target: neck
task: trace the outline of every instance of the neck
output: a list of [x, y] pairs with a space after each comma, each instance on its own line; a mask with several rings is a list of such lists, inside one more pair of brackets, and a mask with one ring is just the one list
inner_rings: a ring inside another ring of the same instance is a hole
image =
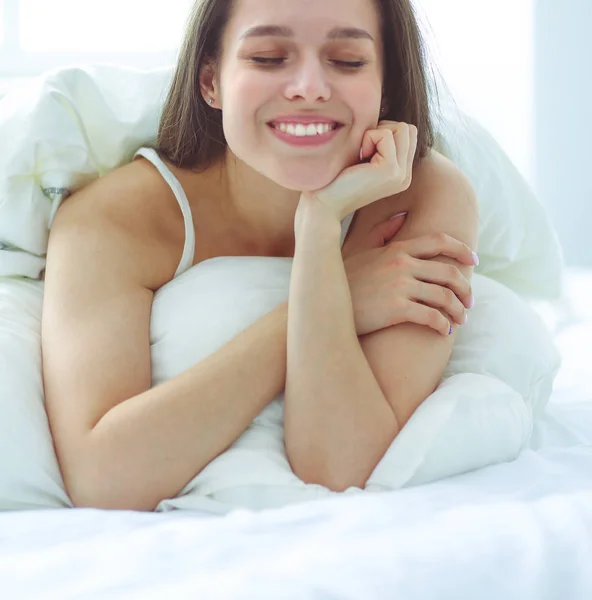
[[232, 219], [233, 224], [244, 243], [256, 254], [275, 256], [293, 256], [294, 248], [294, 219], [301, 192], [285, 189], [248, 166], [227, 149], [226, 154], [221, 163], [221, 180], [224, 187], [224, 201], [221, 205], [222, 216], [226, 219]]

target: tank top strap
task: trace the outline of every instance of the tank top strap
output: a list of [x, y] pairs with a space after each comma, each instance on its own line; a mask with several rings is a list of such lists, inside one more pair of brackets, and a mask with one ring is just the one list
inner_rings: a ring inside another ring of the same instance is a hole
[[139, 154], [154, 164], [171, 188], [180, 206], [183, 215], [185, 228], [185, 242], [181, 259], [174, 276], [176, 277], [188, 269], [192, 266], [195, 252], [195, 236], [194, 227], [191, 209], [185, 192], [179, 181], [162, 160], [153, 148], [142, 147], [135, 153], [134, 158]]

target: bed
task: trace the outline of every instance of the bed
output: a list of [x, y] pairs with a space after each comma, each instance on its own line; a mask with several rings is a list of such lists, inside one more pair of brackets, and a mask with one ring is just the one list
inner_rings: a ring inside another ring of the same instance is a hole
[[21, 511], [0, 514], [0, 585], [3, 597], [18, 600], [194, 598], [207, 599], [312, 599], [395, 598], [419, 600], [478, 598], [482, 600], [589, 600], [592, 596], [592, 384], [589, 375], [592, 340], [592, 270], [571, 269], [566, 279], [570, 310], [550, 323], [563, 360], [551, 400], [536, 426], [531, 445], [516, 460], [425, 485], [395, 491], [334, 498], [263, 511], [236, 510], [224, 516], [183, 510], [160, 513], [66, 509]]
[[[47, 235], [62, 200], [79, 187], [128, 161], [136, 149], [155, 137], [162, 101], [173, 70], [137, 71], [108, 65], [52, 71], [0, 103], [0, 139], [11, 140], [0, 155], [0, 598], [23, 600], [194, 598], [207, 599], [334, 599], [399, 598], [407, 600], [590, 600], [592, 596], [592, 385], [588, 377], [592, 344], [592, 269], [564, 269], [559, 242], [543, 207], [495, 140], [477, 122], [449, 114], [438, 126], [438, 148], [465, 171], [477, 193], [480, 207], [480, 264], [473, 279], [478, 302], [467, 327], [458, 337], [442, 388], [423, 403], [393, 443], [364, 492], [335, 494], [258, 511], [239, 506], [222, 514], [199, 509], [198, 497], [189, 493], [155, 513], [73, 509], [63, 487], [44, 410], [40, 350], [40, 320]], [[209, 476], [222, 486], [237, 473], [221, 464]]]

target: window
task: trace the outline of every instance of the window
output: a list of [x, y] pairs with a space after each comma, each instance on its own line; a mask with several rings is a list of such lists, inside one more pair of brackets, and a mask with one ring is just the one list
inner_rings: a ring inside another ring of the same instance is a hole
[[27, 77], [36, 75], [54, 67], [78, 63], [114, 63], [146, 68], [161, 67], [174, 62], [193, 0], [169, 0], [165, 3], [147, 4], [145, 0], [103, 0], [96, 2], [85, 0], [0, 0], [0, 78]]

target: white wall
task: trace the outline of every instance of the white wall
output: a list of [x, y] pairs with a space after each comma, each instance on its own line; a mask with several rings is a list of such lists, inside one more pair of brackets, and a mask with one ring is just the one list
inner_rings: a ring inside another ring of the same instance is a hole
[[496, 0], [490, 3], [479, 0], [415, 0], [437, 69], [443, 77], [458, 106], [479, 120], [495, 137], [531, 185], [535, 187], [533, 152], [534, 99], [533, 64], [533, 30], [534, 0]]
[[437, 66], [460, 107], [474, 116], [490, 130], [528, 181], [550, 214], [560, 238], [568, 265], [592, 266], [592, 149], [592, 0], [497, 0], [490, 2], [479, 0], [416, 0], [434, 32], [429, 40]]
[[538, 195], [549, 209], [563, 244], [567, 264], [592, 266], [592, 27], [592, 0], [537, 0], [535, 16], [536, 47], [535, 66], [535, 136], [534, 140], [535, 174]]

